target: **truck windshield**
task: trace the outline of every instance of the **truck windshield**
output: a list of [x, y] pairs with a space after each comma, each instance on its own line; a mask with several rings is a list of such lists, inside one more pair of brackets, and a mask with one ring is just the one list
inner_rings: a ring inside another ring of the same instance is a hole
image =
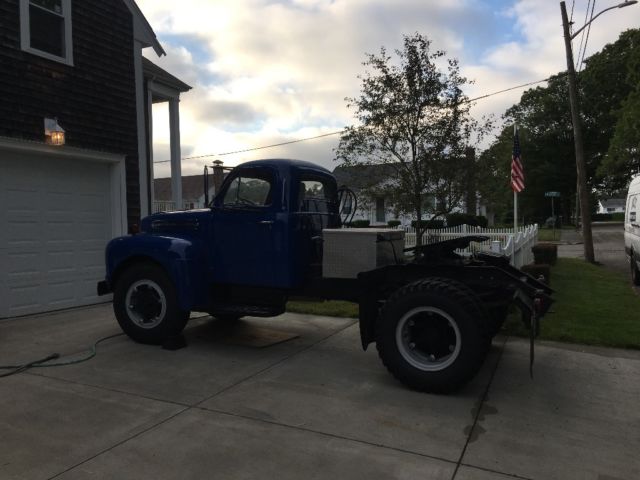
[[255, 174], [247, 172], [233, 179], [224, 195], [223, 202], [224, 206], [267, 206], [271, 204], [272, 200], [272, 189], [273, 177], [267, 172], [256, 172]]

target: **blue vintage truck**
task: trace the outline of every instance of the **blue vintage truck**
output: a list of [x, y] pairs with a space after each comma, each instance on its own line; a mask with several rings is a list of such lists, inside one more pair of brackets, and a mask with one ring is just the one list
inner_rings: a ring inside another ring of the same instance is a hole
[[284, 312], [287, 301], [294, 296], [346, 300], [358, 303], [362, 348], [375, 342], [382, 362], [395, 377], [416, 390], [444, 393], [457, 389], [475, 375], [485, 359], [493, 337], [500, 328], [512, 303], [521, 309], [533, 340], [541, 316], [549, 309], [551, 290], [543, 283], [510, 266], [505, 257], [484, 253], [466, 259], [454, 251], [482, 238], [470, 237], [404, 250], [403, 231], [341, 228], [341, 213], [346, 207], [332, 173], [310, 162], [291, 160], [261, 160], [244, 163], [230, 171], [214, 199], [204, 209], [154, 214], [142, 220], [139, 234], [115, 238], [106, 247], [106, 279], [98, 284], [98, 294], [113, 293], [113, 310], [122, 329], [137, 342], [159, 344], [180, 334], [194, 310], [232, 321], [244, 316], [276, 317]]

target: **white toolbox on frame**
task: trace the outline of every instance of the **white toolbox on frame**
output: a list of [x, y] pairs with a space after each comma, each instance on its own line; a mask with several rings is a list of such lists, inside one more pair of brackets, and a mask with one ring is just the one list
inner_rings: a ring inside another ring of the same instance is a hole
[[359, 273], [372, 270], [385, 265], [404, 263], [404, 242], [405, 232], [400, 230], [377, 228], [347, 228], [343, 229], [323, 229], [323, 278], [356, 278]]

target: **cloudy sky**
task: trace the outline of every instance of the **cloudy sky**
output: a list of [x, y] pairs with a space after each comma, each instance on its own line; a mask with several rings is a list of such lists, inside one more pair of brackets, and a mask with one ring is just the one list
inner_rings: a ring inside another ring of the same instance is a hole
[[[343, 98], [357, 95], [364, 53], [377, 53], [382, 45], [390, 50], [401, 47], [403, 34], [419, 32], [428, 36], [435, 47], [460, 60], [463, 73], [476, 83], [465, 92], [472, 98], [516, 85], [545, 78], [566, 68], [559, 2], [549, 0], [182, 0], [138, 0], [138, 4], [154, 29], [167, 54], [159, 59], [150, 48], [144, 52], [148, 58], [194, 88], [180, 98], [182, 157], [224, 153], [332, 133], [354, 122]], [[334, 169], [333, 150], [337, 146], [338, 135], [252, 152], [220, 156], [227, 166], [258, 158], [299, 158], [313, 161]], [[617, 38], [621, 31], [640, 26], [640, 4], [608, 12], [593, 23], [587, 47], [587, 57]], [[169, 158], [169, 125], [167, 104], [154, 105], [154, 156], [156, 177], [170, 176], [169, 164], [161, 161]], [[478, 101], [473, 110], [475, 116], [492, 114], [499, 118], [506, 109], [519, 100], [522, 89]], [[203, 165], [217, 157], [204, 159], [183, 159], [183, 174], [201, 173]], [[575, 0], [573, 17], [577, 28], [585, 23], [587, 0]], [[616, 4], [621, 0], [599, 0], [595, 12]], [[576, 53], [580, 42], [579, 36], [574, 43]], [[573, 0], [567, 0], [567, 7], [571, 11]]]

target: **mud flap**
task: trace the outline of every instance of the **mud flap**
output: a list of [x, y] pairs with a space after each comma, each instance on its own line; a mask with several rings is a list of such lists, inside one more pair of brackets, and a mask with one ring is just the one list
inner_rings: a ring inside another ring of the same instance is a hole
[[533, 366], [535, 358], [535, 338], [538, 336], [540, 327], [540, 319], [542, 312], [542, 299], [538, 297], [533, 298], [533, 299], [518, 289], [514, 295], [514, 303], [516, 303], [521, 310], [525, 326], [529, 329], [530, 351], [529, 371], [531, 379], [533, 376]]
[[530, 344], [530, 359], [529, 368], [530, 378], [534, 379], [533, 378], [533, 366], [535, 358], [535, 338], [538, 336], [540, 327], [540, 315], [541, 301], [539, 298], [535, 298], [533, 302], [533, 308], [530, 315], [530, 326], [529, 330]]

